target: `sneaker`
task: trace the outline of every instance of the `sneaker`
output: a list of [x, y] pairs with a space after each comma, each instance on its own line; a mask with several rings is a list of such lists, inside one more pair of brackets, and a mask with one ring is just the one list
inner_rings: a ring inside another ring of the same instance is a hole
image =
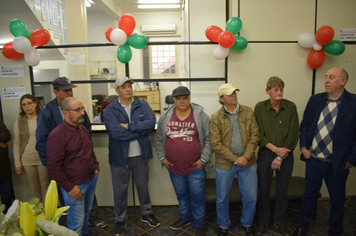
[[290, 235], [289, 234], [289, 232], [285, 225], [277, 225], [278, 228], [281, 235], [286, 236]]
[[93, 226], [98, 228], [102, 228], [101, 229], [106, 227], [107, 225], [107, 223], [103, 221], [99, 220], [89, 220], [88, 222], [88, 226]]
[[127, 225], [126, 222], [116, 222], [116, 225], [114, 229], [113, 234], [115, 236], [120, 236], [124, 234], [124, 229], [126, 226]]
[[161, 224], [160, 223], [155, 217], [153, 214], [148, 214], [150, 215], [143, 216], [141, 217], [141, 221], [148, 224], [149, 226], [153, 227], [157, 227]]
[[196, 236], [206, 236], [205, 228], [203, 227], [196, 227], [194, 228], [196, 232]]
[[178, 220], [169, 227], [173, 230], [178, 230], [185, 226], [189, 225], [193, 222], [191, 221], [187, 221], [180, 218], [179, 220]]
[[263, 224], [259, 224], [256, 228], [256, 234], [259, 235], [263, 235], [267, 225]]
[[254, 231], [252, 227], [244, 227], [246, 236], [254, 236]]
[[223, 229], [219, 227], [218, 232], [218, 236], [227, 236], [228, 234], [228, 229]]

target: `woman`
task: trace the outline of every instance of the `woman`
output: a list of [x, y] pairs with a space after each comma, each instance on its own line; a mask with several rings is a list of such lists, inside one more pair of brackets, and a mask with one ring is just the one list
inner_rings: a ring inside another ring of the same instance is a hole
[[35, 148], [36, 142], [35, 134], [37, 126], [37, 115], [42, 110], [36, 98], [29, 94], [24, 94], [20, 100], [20, 109], [21, 107], [20, 117], [15, 122], [13, 130], [14, 136], [13, 154], [14, 156], [15, 169], [16, 173], [21, 175], [25, 173], [31, 188], [32, 196], [38, 198], [42, 203], [42, 193], [44, 197], [46, 193], [51, 180], [46, 168], [42, 164]]
[[100, 114], [99, 114], [95, 117], [94, 118], [94, 123], [100, 123], [104, 122], [104, 118], [103, 114], [105, 109], [111, 102], [110, 100], [105, 100], [102, 104], [100, 110]]

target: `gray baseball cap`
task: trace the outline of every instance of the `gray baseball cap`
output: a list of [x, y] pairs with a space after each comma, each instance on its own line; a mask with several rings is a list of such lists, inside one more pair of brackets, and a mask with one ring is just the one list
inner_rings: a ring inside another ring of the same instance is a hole
[[76, 85], [72, 84], [70, 80], [66, 77], [60, 77], [56, 78], [52, 83], [53, 87], [53, 89], [59, 90], [57, 89], [67, 90], [77, 87]]
[[125, 82], [130, 82], [132, 85], [134, 82], [133, 80], [128, 78], [124, 76], [123, 76], [119, 78], [118, 78], [115, 83], [115, 88], [116, 88], [123, 85]]

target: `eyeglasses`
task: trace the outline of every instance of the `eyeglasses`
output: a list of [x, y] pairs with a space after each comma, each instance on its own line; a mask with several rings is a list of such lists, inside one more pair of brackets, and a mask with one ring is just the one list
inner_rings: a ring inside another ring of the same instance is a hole
[[20, 105], [23, 107], [30, 106], [34, 104], [34, 102], [30, 102], [26, 103]]
[[85, 107], [83, 106], [84, 107], [79, 107], [75, 109], [65, 109], [63, 110], [70, 111], [74, 111], [78, 113], [81, 111], [85, 111]]

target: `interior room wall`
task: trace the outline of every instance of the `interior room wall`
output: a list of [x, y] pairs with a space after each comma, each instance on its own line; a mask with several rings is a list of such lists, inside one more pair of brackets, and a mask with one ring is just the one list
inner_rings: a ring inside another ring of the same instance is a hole
[[[356, 28], [355, 17], [348, 9], [354, 9], [356, 5], [355, 1], [346, 1], [341, 4], [331, 1], [318, 1], [318, 6], [315, 10], [315, 2], [306, 0], [295, 2], [276, 0], [274, 5], [269, 2], [240, 0], [239, 16], [243, 23], [240, 34], [249, 41], [255, 41], [241, 52], [230, 50], [229, 57], [229, 82], [241, 90], [238, 94], [239, 102], [253, 108], [257, 102], [268, 99], [265, 89], [268, 78], [275, 75], [283, 79], [285, 83], [284, 98], [292, 101], [296, 104], [300, 122], [307, 102], [311, 95], [312, 87], [313, 70], [306, 63], [310, 49], [301, 48], [297, 42], [299, 34], [307, 32], [314, 34], [315, 17], [317, 13], [317, 24], [316, 29], [324, 25], [330, 25], [335, 31], [334, 39], [338, 39], [338, 28]], [[343, 67], [351, 73], [355, 75], [355, 61], [354, 57], [355, 45], [346, 45], [346, 52], [339, 56], [326, 55], [326, 60], [323, 66], [316, 70], [316, 93], [324, 91], [324, 75], [329, 68], [337, 66]], [[294, 152], [295, 160], [293, 176], [304, 176], [305, 163], [299, 160], [300, 154], [299, 144]], [[355, 195], [356, 189], [352, 187], [355, 183], [355, 173], [351, 170], [347, 185], [347, 195]], [[356, 93], [356, 88], [354, 81], [350, 80], [346, 87], [350, 92]], [[329, 16], [337, 12], [344, 12], [336, 21]], [[324, 184], [321, 191], [323, 197], [328, 197], [328, 193]]]

